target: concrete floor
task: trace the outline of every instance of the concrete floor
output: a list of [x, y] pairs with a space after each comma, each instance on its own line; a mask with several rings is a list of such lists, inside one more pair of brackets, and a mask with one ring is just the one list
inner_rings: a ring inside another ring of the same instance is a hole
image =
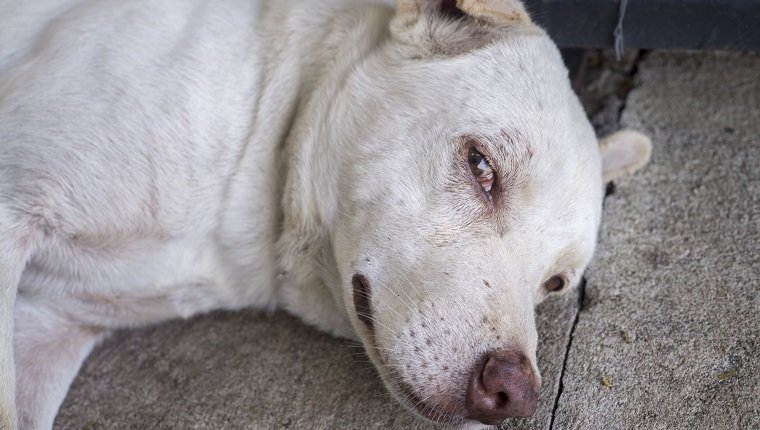
[[[653, 162], [638, 175], [616, 181], [607, 200], [597, 256], [587, 274], [585, 286], [567, 296], [548, 300], [539, 307], [539, 361], [544, 381], [539, 409], [532, 419], [509, 422], [505, 429], [675, 429], [760, 429], [760, 147], [760, 54], [649, 52], [625, 71], [634, 87], [614, 104], [604, 102], [595, 119], [601, 130], [625, 126], [650, 134], [654, 144]], [[282, 428], [333, 429], [430, 428], [392, 401], [358, 347], [312, 330], [286, 314], [264, 315], [244, 312], [217, 314], [140, 330], [119, 332], [99, 346], [85, 364], [56, 420], [57, 429]], [[615, 74], [603, 69], [598, 79], [608, 79]]]

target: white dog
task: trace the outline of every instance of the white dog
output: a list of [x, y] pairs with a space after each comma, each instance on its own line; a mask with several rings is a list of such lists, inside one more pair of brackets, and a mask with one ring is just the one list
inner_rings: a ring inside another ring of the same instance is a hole
[[518, 0], [397, 0], [395, 7], [382, 0], [132, 0], [0, 0], [0, 428], [49, 429], [71, 382], [93, 345], [111, 329], [152, 323], [222, 309], [282, 307], [329, 333], [360, 339], [392, 394], [429, 420], [459, 424], [498, 424], [508, 417], [532, 415], [540, 382], [535, 360], [537, 338], [533, 309], [546, 295], [576, 285], [592, 255], [600, 219], [603, 181], [642, 166], [649, 156], [650, 141], [636, 132], [619, 132], [599, 144], [571, 88], [559, 53], [545, 33], [533, 24]]

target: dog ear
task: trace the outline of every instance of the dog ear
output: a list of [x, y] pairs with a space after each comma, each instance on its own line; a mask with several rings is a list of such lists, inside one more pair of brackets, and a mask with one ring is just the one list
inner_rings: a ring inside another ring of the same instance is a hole
[[480, 19], [493, 25], [530, 25], [532, 23], [522, 3], [518, 0], [456, 0], [456, 6], [466, 14], [474, 18]]
[[391, 33], [396, 40], [419, 49], [421, 55], [455, 55], [481, 47], [509, 31], [536, 29], [520, 0], [396, 0], [396, 13], [391, 23]]
[[630, 174], [638, 170], [648, 163], [651, 155], [652, 147], [650, 139], [646, 136], [638, 132], [630, 130], [623, 130], [614, 133], [600, 140], [600, 150], [602, 155], [603, 171], [603, 179], [605, 183], [609, 182], [616, 178], [626, 174]]

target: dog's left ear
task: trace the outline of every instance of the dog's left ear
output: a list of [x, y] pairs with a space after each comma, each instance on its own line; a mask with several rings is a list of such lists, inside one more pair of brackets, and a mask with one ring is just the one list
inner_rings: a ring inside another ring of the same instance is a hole
[[396, 0], [396, 13], [391, 23], [391, 33], [396, 40], [420, 49], [422, 55], [455, 55], [475, 49], [510, 31], [529, 30], [536, 29], [520, 0]]
[[[532, 22], [523, 5], [519, 0], [456, 0], [456, 7], [468, 15], [474, 18], [480, 19], [493, 25], [501, 26], [506, 25], [530, 25]], [[447, 3], [454, 3], [452, 0]]]
[[602, 155], [603, 171], [603, 181], [607, 183], [618, 177], [635, 172], [648, 163], [651, 155], [652, 147], [650, 139], [641, 133], [630, 130], [623, 130], [614, 133], [600, 140], [600, 150]]

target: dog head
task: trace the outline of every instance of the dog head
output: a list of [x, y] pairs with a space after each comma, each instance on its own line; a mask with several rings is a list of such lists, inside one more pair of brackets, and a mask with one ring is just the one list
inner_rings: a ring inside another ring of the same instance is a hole
[[321, 258], [325, 266], [335, 265], [333, 297], [341, 304], [387, 386], [397, 398], [423, 416], [439, 422], [497, 424], [510, 417], [530, 416], [536, 408], [540, 378], [536, 363], [537, 335], [533, 308], [548, 295], [565, 291], [578, 284], [593, 254], [600, 220], [604, 181], [642, 166], [649, 157], [649, 140], [635, 132], [620, 132], [600, 144], [572, 90], [559, 52], [547, 35], [533, 24], [520, 3], [514, 0], [397, 0], [389, 38], [348, 75], [332, 110], [329, 130], [323, 131], [322, 140], [331, 142], [317, 156], [333, 167], [331, 184], [320, 191], [330, 209], [319, 209], [320, 222], [332, 226], [322, 234], [329, 256]]

